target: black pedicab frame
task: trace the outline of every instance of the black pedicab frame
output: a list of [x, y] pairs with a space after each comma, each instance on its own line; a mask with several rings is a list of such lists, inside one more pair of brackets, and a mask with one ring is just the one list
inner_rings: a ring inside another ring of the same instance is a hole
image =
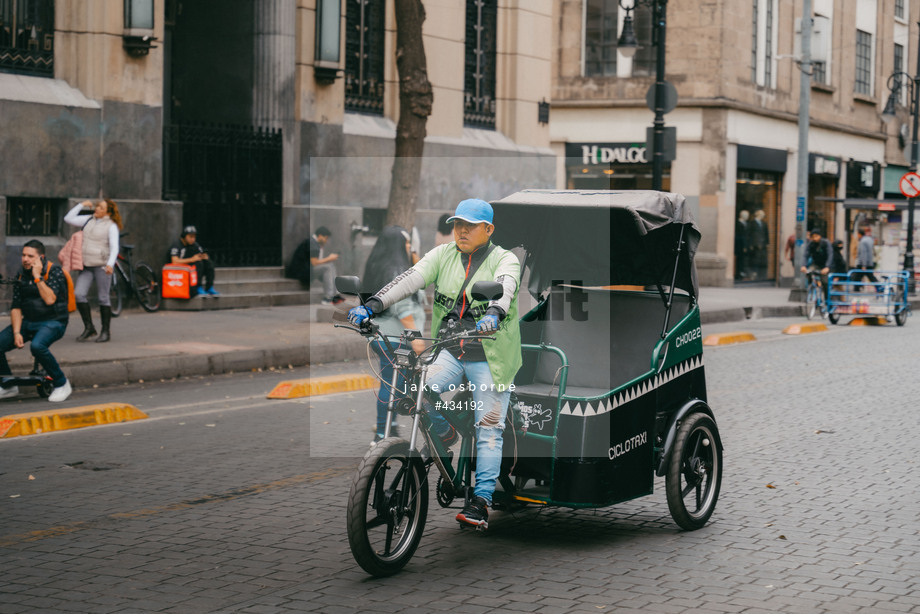
[[702, 528], [712, 513], [721, 483], [722, 444], [706, 395], [696, 273], [693, 260], [701, 237], [682, 195], [650, 191], [525, 190], [494, 202], [495, 243], [507, 248], [524, 247], [529, 290], [538, 304], [521, 318], [524, 364], [516, 379], [513, 400], [514, 444], [501, 485], [513, 500], [571, 507], [607, 506], [651, 493], [654, 476], [666, 476], [669, 508], [676, 522], [685, 529]]

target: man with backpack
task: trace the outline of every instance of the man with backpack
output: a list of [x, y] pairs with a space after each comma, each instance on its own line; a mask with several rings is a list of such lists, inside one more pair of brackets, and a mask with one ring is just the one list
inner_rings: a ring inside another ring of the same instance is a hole
[[[0, 333], [0, 376], [13, 375], [6, 357], [7, 351], [24, 347], [26, 341], [31, 341], [31, 353], [52, 379], [54, 389], [47, 399], [52, 402], [62, 402], [71, 395], [73, 389], [50, 350], [50, 346], [65, 334], [69, 317], [68, 304], [69, 295], [66, 277], [60, 266], [46, 261], [44, 244], [37, 240], [29, 240], [22, 248], [22, 267], [18, 279], [19, 283], [13, 286], [13, 295], [10, 310], [11, 325]], [[16, 397], [20, 391], [14, 386], [0, 391], [0, 399]]]

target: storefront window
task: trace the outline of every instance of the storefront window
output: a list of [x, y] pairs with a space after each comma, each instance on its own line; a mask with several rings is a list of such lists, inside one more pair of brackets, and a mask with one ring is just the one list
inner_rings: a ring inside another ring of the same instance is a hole
[[835, 223], [835, 214], [836, 203], [832, 200], [823, 200], [836, 198], [838, 181], [836, 177], [812, 175], [809, 179], [809, 196], [806, 229], [810, 231], [816, 228], [821, 231], [822, 236], [831, 241], [835, 239], [834, 233]]
[[[652, 190], [652, 165], [633, 165], [620, 167], [616, 165], [608, 165], [607, 168], [587, 167], [569, 168], [567, 185], [568, 189], [638, 190]], [[670, 180], [669, 171], [666, 166], [662, 178], [662, 191], [670, 191]]]
[[[646, 143], [566, 143], [566, 153], [567, 189], [652, 190], [652, 165], [646, 151]], [[666, 163], [663, 169], [662, 180], [662, 191], [670, 191], [670, 164]]]
[[781, 175], [776, 173], [739, 170], [736, 188], [736, 211], [734, 261], [734, 277], [736, 281], [764, 281], [776, 278], [777, 256], [777, 228], [781, 179]]

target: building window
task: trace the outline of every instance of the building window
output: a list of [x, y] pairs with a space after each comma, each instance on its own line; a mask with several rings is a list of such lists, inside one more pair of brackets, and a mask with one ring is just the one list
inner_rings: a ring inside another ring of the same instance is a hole
[[[830, 85], [829, 65], [832, 54], [831, 42], [832, 24], [832, 17], [817, 12], [814, 16], [811, 43], [812, 75], [812, 82], [815, 84]], [[800, 46], [800, 42], [797, 38], [796, 46]]]
[[[610, 77], [617, 77], [617, 45], [619, 34], [620, 15], [618, 0], [587, 0], [585, 7], [585, 33], [584, 38], [585, 76]], [[638, 48], [632, 62], [632, 76], [646, 76], [654, 73], [655, 63], [655, 41], [653, 41], [653, 9], [642, 4], [631, 11]]]
[[49, 77], [53, 77], [54, 39], [54, 0], [0, 0], [0, 71]]
[[904, 0], [895, 0], [894, 7], [895, 17], [903, 19], [905, 16], [905, 5]]
[[776, 12], [777, 0], [755, 0], [753, 4], [752, 29], [752, 81], [757, 85], [774, 88], [777, 37], [774, 19]]
[[815, 61], [812, 65], [812, 80], [814, 83], [825, 84], [827, 80], [826, 62]]
[[768, 1], [764, 3], [766, 4], [765, 36], [764, 61], [764, 82], [768, 87], [772, 87], [773, 79], [773, 33], [774, 25], [773, 12], [774, 6], [773, 2]]
[[496, 92], [497, 10], [497, 0], [467, 0], [466, 7], [465, 72], [464, 83], [464, 124], [482, 128], [495, 129]]
[[585, 25], [585, 76], [616, 77], [617, 71], [618, 4], [618, 0], [588, 0], [586, 4]]
[[345, 108], [349, 111], [379, 115], [383, 115], [384, 71], [385, 0], [347, 0], [346, 9], [346, 40], [345, 83]]
[[756, 84], [757, 80], [758, 50], [759, 41], [758, 36], [759, 28], [758, 24], [759, 10], [759, 5], [758, 0], [753, 0], [752, 30], [753, 34], [752, 38], [751, 61], [751, 81]]
[[7, 199], [7, 223], [6, 232], [8, 236], [52, 236], [58, 233], [58, 217], [66, 205], [66, 201], [60, 199], [38, 198], [20, 198], [12, 197]]
[[871, 95], [871, 49], [872, 35], [861, 30], [857, 30], [856, 51], [856, 67], [854, 91], [858, 94]]

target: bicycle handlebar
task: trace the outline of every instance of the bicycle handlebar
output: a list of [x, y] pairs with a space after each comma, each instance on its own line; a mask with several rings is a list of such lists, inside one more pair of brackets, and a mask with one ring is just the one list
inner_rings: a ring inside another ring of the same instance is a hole
[[[440, 339], [417, 336], [413, 336], [410, 340], [404, 332], [399, 339], [410, 342], [414, 340], [430, 341], [434, 342], [420, 353], [419, 357], [429, 353], [428, 359], [433, 359], [437, 352], [453, 344], [458, 344], [464, 340], [470, 339], [475, 340], [495, 340], [495, 337], [475, 330], [462, 330], [455, 333], [449, 333]], [[379, 338], [387, 347], [388, 351], [392, 353], [394, 349], [387, 337], [379, 332], [379, 327], [369, 317], [358, 326], [334, 324], [334, 328], [345, 328], [356, 332], [368, 338]]]

